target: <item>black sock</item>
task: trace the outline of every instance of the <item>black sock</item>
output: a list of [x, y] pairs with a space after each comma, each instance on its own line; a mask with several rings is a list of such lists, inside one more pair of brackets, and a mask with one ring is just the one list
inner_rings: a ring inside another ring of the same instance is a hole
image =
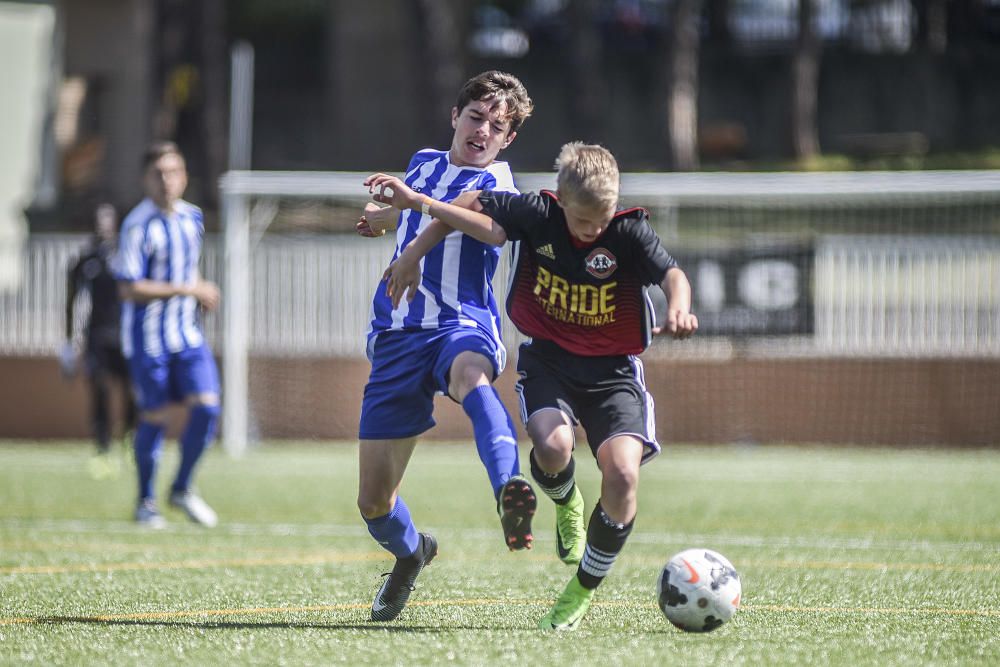
[[585, 588], [592, 589], [597, 588], [609, 572], [612, 566], [625, 544], [634, 524], [634, 519], [627, 524], [615, 523], [603, 510], [599, 501], [594, 509], [588, 526], [586, 547], [584, 555], [577, 572], [578, 579]]
[[541, 488], [544, 494], [558, 504], [565, 504], [571, 496], [575, 483], [574, 479], [575, 463], [572, 455], [567, 466], [561, 471], [554, 474], [547, 473], [538, 465], [533, 448], [530, 453], [530, 467], [532, 476]]

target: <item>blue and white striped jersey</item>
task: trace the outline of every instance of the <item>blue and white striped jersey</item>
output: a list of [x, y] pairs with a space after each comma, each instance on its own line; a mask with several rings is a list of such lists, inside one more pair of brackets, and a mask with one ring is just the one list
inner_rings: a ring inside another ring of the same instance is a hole
[[[204, 232], [203, 214], [199, 208], [185, 201], [178, 201], [172, 214], [167, 215], [147, 198], [135, 207], [124, 220], [120, 234], [116, 278], [123, 281], [149, 280], [191, 285], [199, 280], [199, 262]], [[192, 296], [177, 296], [143, 303], [124, 301], [122, 305], [122, 352], [128, 359], [138, 352], [153, 357], [179, 352], [202, 345], [204, 340], [197, 321], [197, 299]]]
[[[492, 336], [501, 350], [499, 313], [492, 289], [492, 281], [502, 249], [454, 231], [426, 255], [421, 262], [421, 283], [413, 302], [402, 300], [398, 308], [393, 311], [391, 300], [386, 294], [386, 282], [380, 282], [375, 293], [367, 337], [369, 348], [378, 333], [388, 330], [418, 329], [423, 330], [454, 326], [478, 327], [486, 334]], [[506, 162], [495, 162], [485, 168], [459, 167], [451, 164], [447, 151], [426, 149], [414, 154], [403, 181], [412, 189], [442, 202], [450, 202], [463, 192], [471, 190], [494, 190], [517, 193], [509, 166]], [[394, 258], [430, 223], [431, 218], [418, 211], [403, 211], [398, 220]]]

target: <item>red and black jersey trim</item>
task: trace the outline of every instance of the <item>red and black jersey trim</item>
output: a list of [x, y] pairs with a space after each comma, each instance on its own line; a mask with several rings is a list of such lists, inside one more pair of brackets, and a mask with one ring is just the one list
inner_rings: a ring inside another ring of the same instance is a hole
[[[648, 208], [640, 207], [631, 207], [626, 209], [617, 210], [613, 216], [612, 220], [635, 213], [640, 213], [645, 214], [648, 218], [649, 214]], [[540, 194], [550, 197], [554, 201], [559, 202], [560, 198], [556, 192], [546, 189], [540, 190]]]

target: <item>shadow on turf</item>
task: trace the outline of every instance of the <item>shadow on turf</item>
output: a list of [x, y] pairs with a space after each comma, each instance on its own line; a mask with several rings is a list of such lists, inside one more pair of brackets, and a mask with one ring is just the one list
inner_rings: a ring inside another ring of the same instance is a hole
[[149, 626], [228, 630], [278, 628], [336, 630], [369, 630], [391, 632], [432, 633], [459, 630], [497, 630], [496, 626], [476, 625], [420, 626], [387, 625], [372, 623], [331, 623], [283, 621], [255, 622], [201, 622], [137, 619], [101, 619], [85, 617], [53, 616], [32, 619], [33, 624], [81, 624], [101, 626]]
[[[379, 631], [394, 633], [431, 633], [452, 632], [457, 630], [478, 631], [501, 629], [496, 626], [478, 625], [408, 626], [400, 625], [387, 625], [372, 623], [328, 623], [287, 621], [283, 622], [199, 622], [139, 619], [101, 619], [85, 617], [54, 616], [34, 618], [32, 622], [38, 624], [82, 624], [102, 626], [135, 626], [191, 628], [207, 630], [233, 630], [283, 628], [290, 629], [346, 630]], [[643, 634], [676, 634], [675, 630], [668, 628], [661, 630], [648, 630]], [[506, 630], [520, 630], [536, 632], [536, 628], [506, 628]]]

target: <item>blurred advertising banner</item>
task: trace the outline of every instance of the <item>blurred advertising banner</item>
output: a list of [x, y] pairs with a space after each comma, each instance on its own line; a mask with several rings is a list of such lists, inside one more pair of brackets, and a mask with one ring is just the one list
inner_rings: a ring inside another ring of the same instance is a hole
[[777, 243], [725, 249], [686, 249], [674, 255], [689, 277], [693, 291], [693, 310], [699, 318], [699, 335], [750, 336], [801, 335], [814, 333], [814, 314], [812, 295], [812, 276], [816, 253], [810, 243]]

